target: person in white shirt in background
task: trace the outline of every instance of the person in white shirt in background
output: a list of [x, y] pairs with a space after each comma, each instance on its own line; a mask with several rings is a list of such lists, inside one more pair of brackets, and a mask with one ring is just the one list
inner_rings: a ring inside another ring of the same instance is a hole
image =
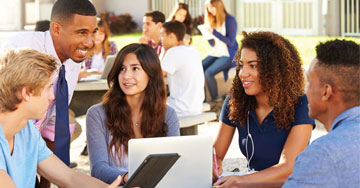
[[201, 59], [196, 50], [191, 46], [182, 44], [185, 33], [185, 25], [177, 21], [173, 21], [164, 23], [161, 32], [161, 39], [166, 52], [161, 62], [161, 66], [167, 77], [170, 94], [167, 100], [167, 104], [173, 108], [174, 108], [179, 117], [183, 116], [200, 114], [202, 111], [202, 107], [204, 99], [204, 86], [205, 82]]

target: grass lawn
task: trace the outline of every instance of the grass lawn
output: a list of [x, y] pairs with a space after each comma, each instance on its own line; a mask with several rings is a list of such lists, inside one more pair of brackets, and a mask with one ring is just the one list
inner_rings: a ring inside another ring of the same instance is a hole
[[[319, 42], [323, 42], [332, 39], [339, 38], [341, 37], [334, 37], [314, 36], [286, 36], [287, 40], [288, 39], [295, 45], [299, 52], [305, 66], [308, 66], [313, 58], [315, 57], [315, 47]], [[119, 50], [126, 45], [130, 43], [134, 43], [138, 42], [139, 36], [140, 38], [141, 33], [135, 33], [131, 34], [118, 35], [111, 37], [111, 40], [114, 40]], [[197, 36], [193, 36], [193, 41], [192, 45], [195, 47], [201, 57], [204, 58], [206, 57], [211, 48], [207, 41], [200, 35], [195, 35]], [[354, 41], [360, 44], [360, 38], [354, 38], [348, 37], [345, 39]], [[241, 41], [241, 37], [239, 34], [237, 37], [237, 41]]]

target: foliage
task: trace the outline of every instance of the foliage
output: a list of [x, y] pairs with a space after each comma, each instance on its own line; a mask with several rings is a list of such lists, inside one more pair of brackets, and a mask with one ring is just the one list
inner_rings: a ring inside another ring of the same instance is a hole
[[110, 28], [111, 33], [116, 35], [117, 34], [131, 33], [135, 31], [136, 31], [137, 25], [132, 19], [131, 15], [127, 13], [118, 15], [112, 12], [106, 12], [106, 11], [101, 14], [101, 19], [106, 20]]

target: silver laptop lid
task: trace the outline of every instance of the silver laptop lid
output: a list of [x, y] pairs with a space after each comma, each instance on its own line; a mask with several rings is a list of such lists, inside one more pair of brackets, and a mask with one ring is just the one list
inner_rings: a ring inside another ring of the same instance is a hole
[[102, 73], [100, 79], [107, 79], [107, 77], [114, 63], [116, 56], [117, 55], [111, 55], [107, 56], [107, 57], [105, 61], [105, 65]]
[[131, 139], [129, 142], [128, 162], [129, 166], [129, 175], [131, 176], [141, 163], [146, 156], [150, 154], [163, 153], [177, 153], [182, 156], [178, 160], [156, 187], [161, 188], [178, 188], [188, 187], [207, 188], [212, 186], [212, 138], [209, 136], [179, 136], [175, 137], [163, 137], [153, 138]]

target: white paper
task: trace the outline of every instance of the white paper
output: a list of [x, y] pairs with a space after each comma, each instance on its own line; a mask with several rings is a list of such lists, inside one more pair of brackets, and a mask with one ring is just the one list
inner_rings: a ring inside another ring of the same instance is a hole
[[240, 176], [253, 173], [257, 171], [252, 171], [250, 172], [223, 172], [221, 175], [222, 177], [227, 176], [235, 176], [233, 175], [237, 176]]
[[208, 31], [208, 28], [211, 26], [203, 24], [201, 25], [199, 25], [197, 26], [204, 38], [208, 40], [213, 39], [214, 39], [214, 38], [213, 34]]

